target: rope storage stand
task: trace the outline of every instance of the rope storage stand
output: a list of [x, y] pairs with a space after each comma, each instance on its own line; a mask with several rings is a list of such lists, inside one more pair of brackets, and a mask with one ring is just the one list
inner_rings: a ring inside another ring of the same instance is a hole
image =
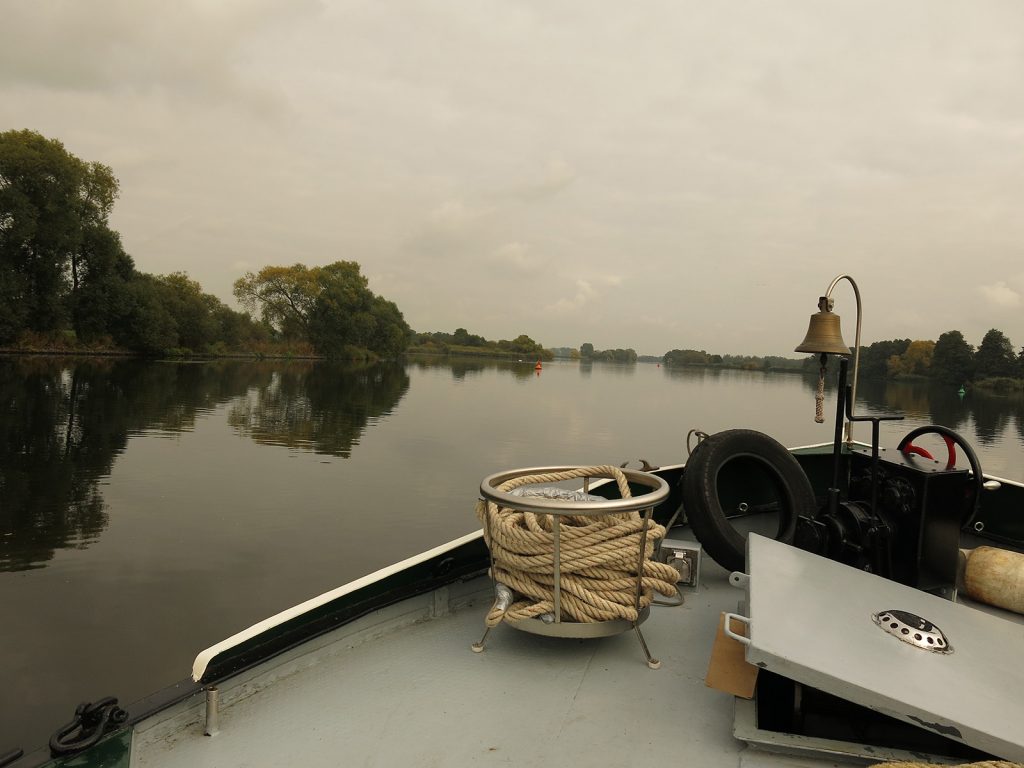
[[[476, 513], [482, 524], [491, 559], [491, 577], [495, 584], [496, 600], [485, 620], [485, 634], [472, 650], [481, 653], [490, 630], [502, 621], [517, 629], [541, 635], [576, 638], [604, 637], [634, 629], [651, 669], [661, 665], [652, 658], [639, 626], [648, 616], [655, 592], [668, 596], [676, 596], [678, 572], [672, 566], [652, 560], [658, 541], [665, 536], [665, 528], [651, 521], [654, 507], [669, 496], [669, 487], [663, 479], [649, 473], [610, 466], [544, 467], [511, 470], [490, 475], [482, 481]], [[519, 495], [512, 492], [531, 484], [550, 483], [583, 478], [584, 497], [580, 499]], [[608, 478], [616, 481], [621, 498], [593, 500], [585, 498], [592, 478]], [[633, 498], [630, 483], [650, 490]]]

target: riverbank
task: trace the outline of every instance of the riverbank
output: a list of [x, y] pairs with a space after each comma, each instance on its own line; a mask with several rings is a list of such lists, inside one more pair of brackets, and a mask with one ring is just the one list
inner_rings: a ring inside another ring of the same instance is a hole
[[[233, 349], [222, 342], [208, 346], [202, 351], [181, 347], [171, 347], [160, 350], [145, 351], [119, 346], [108, 336], [90, 342], [80, 341], [72, 331], [57, 331], [48, 333], [24, 333], [11, 343], [0, 346], [0, 355], [31, 355], [93, 357], [131, 357], [143, 359], [165, 358], [178, 359], [251, 359], [270, 358], [323, 359], [307, 342], [261, 342]], [[373, 354], [365, 350], [345, 347], [345, 351], [353, 350], [358, 353], [353, 358], [360, 359]]]
[[333, 359], [366, 363], [380, 361], [380, 357], [371, 351], [355, 347], [346, 347], [341, 355], [331, 358], [317, 353], [307, 344], [268, 344], [252, 349], [197, 352], [187, 349], [174, 348], [152, 353], [147, 353], [106, 345], [92, 345], [50, 340], [39, 343], [0, 346], [0, 356], [57, 356], [81, 358], [88, 357], [187, 360], [322, 360]]
[[441, 358], [458, 357], [456, 358], [471, 357], [515, 361], [519, 360], [532, 362], [536, 360], [549, 361], [555, 359], [553, 353], [549, 350], [544, 350], [527, 353], [502, 349], [497, 347], [491, 348], [471, 346], [448, 345], [444, 348], [436, 346], [414, 346], [407, 349], [404, 354], [411, 357], [419, 356], [424, 357]]
[[982, 379], [972, 383], [970, 386], [989, 392], [1000, 394], [1024, 394], [1024, 379], [1020, 378], [1004, 377], [997, 377], [993, 378]]

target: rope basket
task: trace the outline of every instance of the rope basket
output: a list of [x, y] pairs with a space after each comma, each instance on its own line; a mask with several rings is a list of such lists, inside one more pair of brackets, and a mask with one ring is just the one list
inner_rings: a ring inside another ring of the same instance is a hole
[[[666, 596], [675, 596], [678, 573], [672, 566], [652, 560], [657, 542], [665, 536], [665, 529], [634, 511], [595, 515], [559, 514], [560, 620], [587, 623], [617, 620], [638, 621], [640, 611], [650, 605], [656, 592]], [[476, 508], [493, 561], [492, 579], [516, 593], [512, 602], [498, 598], [484, 621], [489, 629], [504, 620], [511, 622], [554, 614], [555, 554], [552, 514], [523, 511], [479, 499]], [[632, 498], [625, 474], [613, 466], [590, 466], [556, 472], [524, 475], [504, 482], [495, 489], [507, 493], [525, 485], [591, 477], [610, 477], [616, 480], [622, 499]], [[642, 568], [638, 596], [638, 566]], [[640, 550], [642, 541], [644, 549], [641, 567]]]

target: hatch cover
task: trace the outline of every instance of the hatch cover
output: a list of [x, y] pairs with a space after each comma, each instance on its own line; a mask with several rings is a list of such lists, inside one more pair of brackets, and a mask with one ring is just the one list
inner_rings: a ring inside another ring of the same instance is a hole
[[747, 561], [750, 577], [746, 584], [749, 619], [747, 661], [797, 681], [1007, 759], [1024, 762], [1024, 698], [1020, 694], [1024, 687], [1024, 628], [1020, 624], [893, 582], [753, 533], [747, 540]]

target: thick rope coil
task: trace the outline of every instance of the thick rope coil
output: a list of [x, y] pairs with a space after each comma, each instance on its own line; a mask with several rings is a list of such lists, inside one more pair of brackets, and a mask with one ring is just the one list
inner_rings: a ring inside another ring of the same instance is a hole
[[825, 400], [824, 389], [826, 368], [823, 364], [820, 368], [818, 384], [815, 399], [815, 422], [820, 424], [825, 422], [824, 411], [824, 398]]
[[[619, 619], [636, 621], [639, 616], [636, 606], [637, 568], [645, 521], [637, 511], [594, 516], [560, 515], [560, 604], [562, 621], [595, 622]], [[476, 507], [494, 563], [492, 579], [516, 593], [514, 603], [499, 596], [485, 620], [486, 626], [492, 627], [504, 620], [515, 621], [554, 613], [554, 550], [551, 514], [524, 512], [479, 500]], [[665, 536], [665, 527], [648, 521], [641, 584], [640, 609], [651, 604], [655, 591], [666, 596], [675, 596], [678, 573], [672, 566], [652, 560], [657, 541]], [[609, 476], [616, 480], [622, 498], [631, 498], [628, 482], [620, 469], [610, 466], [593, 466], [553, 473], [522, 476], [503, 483], [497, 489], [504, 492], [532, 483], [549, 483], [584, 477]]]

